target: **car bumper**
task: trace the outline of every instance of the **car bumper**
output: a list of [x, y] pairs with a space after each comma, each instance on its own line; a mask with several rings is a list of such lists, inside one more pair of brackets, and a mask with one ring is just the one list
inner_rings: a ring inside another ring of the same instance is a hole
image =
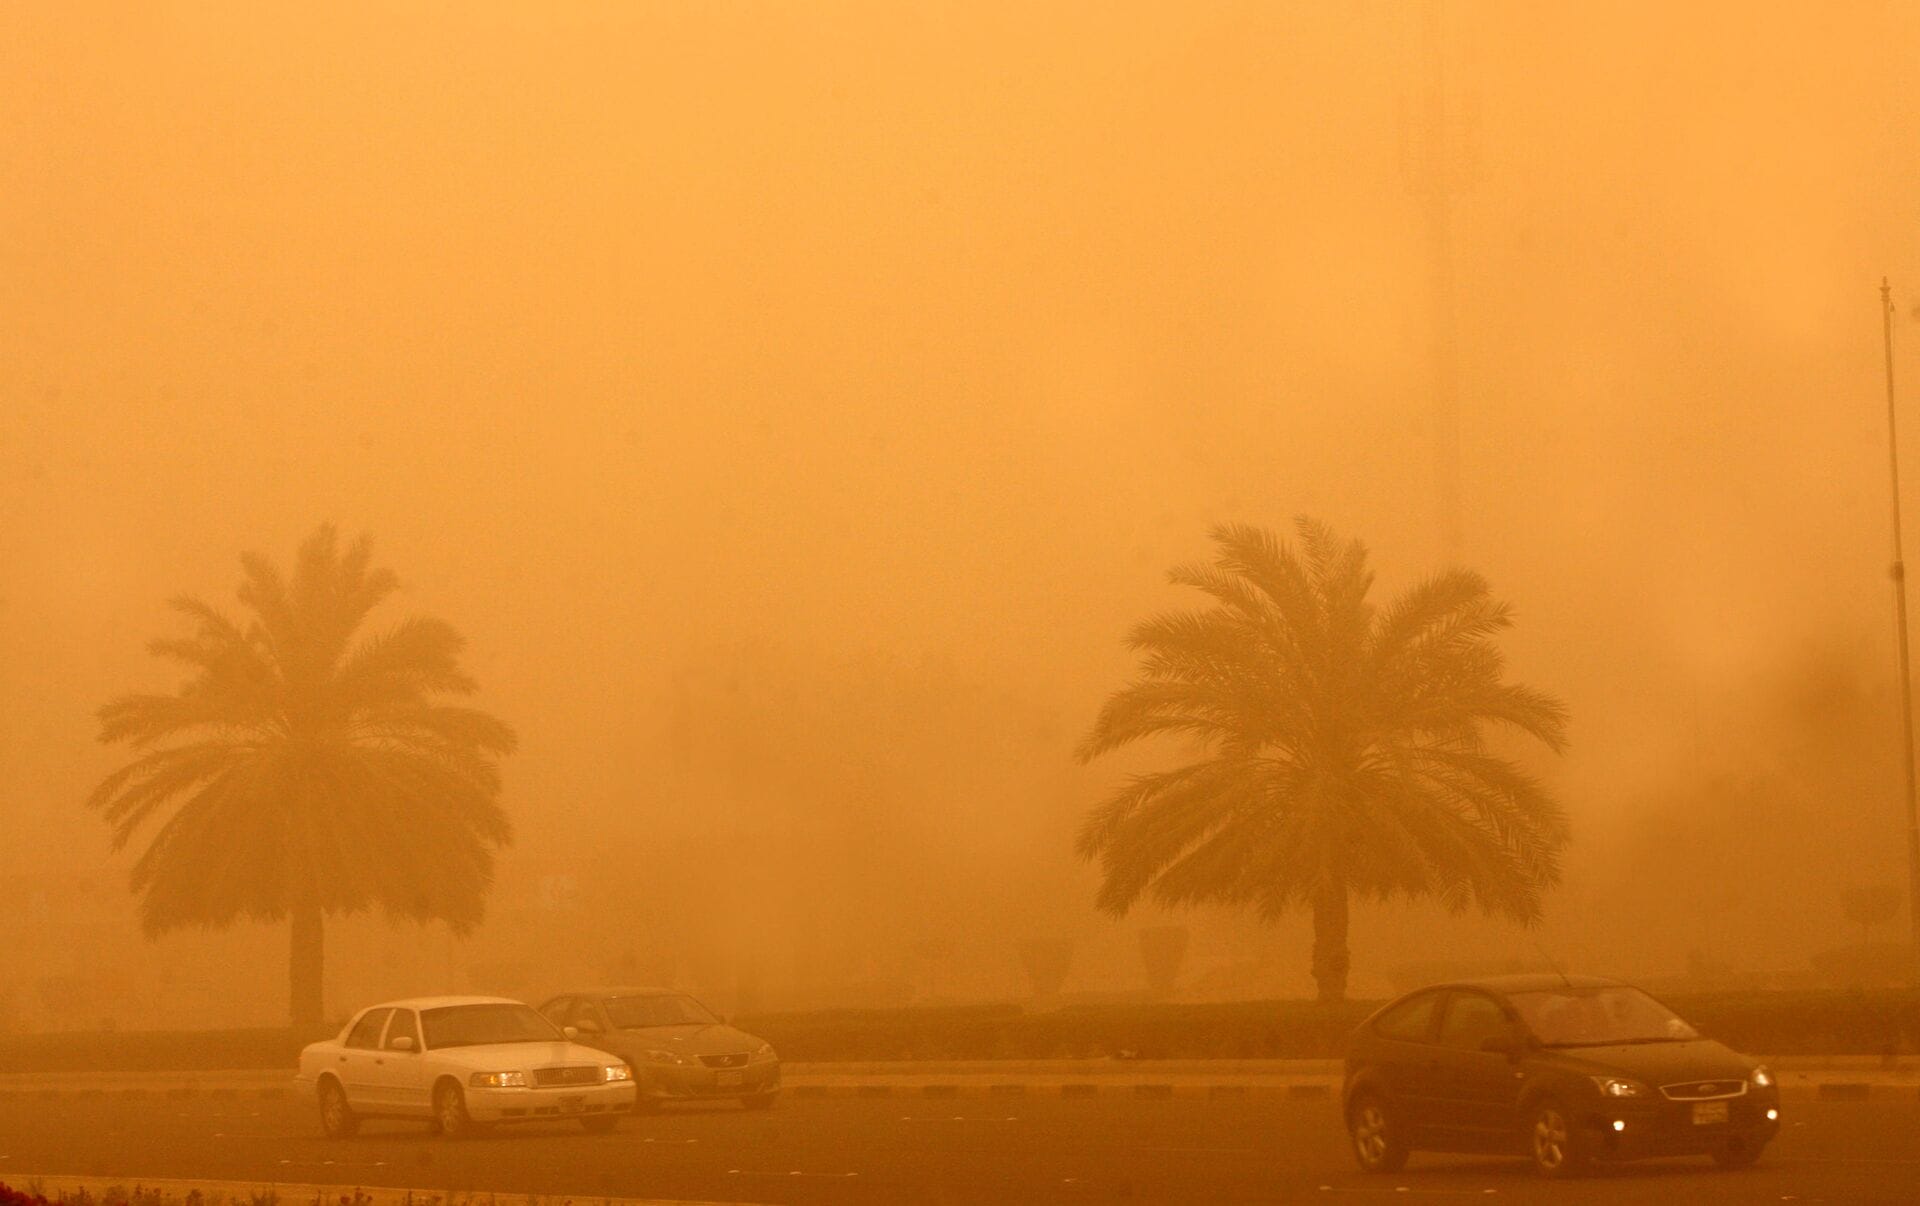
[[492, 1123], [540, 1120], [630, 1111], [635, 1100], [636, 1090], [632, 1081], [608, 1084], [524, 1089], [467, 1088], [466, 1103], [468, 1114], [477, 1122]]
[[1584, 1124], [1598, 1135], [1597, 1152], [1602, 1158], [1626, 1160], [1667, 1155], [1704, 1154], [1735, 1144], [1752, 1148], [1764, 1147], [1780, 1131], [1778, 1092], [1751, 1093], [1724, 1101], [1725, 1117], [1696, 1122], [1695, 1103], [1662, 1099], [1648, 1102], [1602, 1102], [1583, 1118]]
[[655, 1100], [673, 1100], [748, 1097], [777, 1092], [781, 1086], [779, 1062], [774, 1061], [732, 1069], [715, 1069], [702, 1066], [650, 1066], [641, 1073], [640, 1091], [643, 1096]]

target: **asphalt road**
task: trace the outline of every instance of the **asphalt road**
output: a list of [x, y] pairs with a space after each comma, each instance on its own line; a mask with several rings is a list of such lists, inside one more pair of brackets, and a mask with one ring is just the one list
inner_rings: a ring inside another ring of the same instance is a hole
[[906, 1097], [792, 1099], [761, 1115], [719, 1105], [626, 1120], [615, 1134], [592, 1136], [564, 1123], [504, 1130], [476, 1140], [444, 1141], [411, 1124], [371, 1124], [353, 1141], [325, 1141], [308, 1102], [294, 1098], [48, 1097], [0, 1096], [0, 1181], [22, 1186], [32, 1174], [334, 1184], [549, 1195], [638, 1197], [760, 1203], [1130, 1203], [1448, 1201], [1476, 1198], [1507, 1202], [1920, 1202], [1920, 1100], [1793, 1103], [1783, 1133], [1755, 1169], [1725, 1173], [1704, 1159], [1623, 1165], [1580, 1183], [1543, 1184], [1519, 1161], [1417, 1154], [1402, 1174], [1370, 1178], [1354, 1169], [1331, 1102], [1264, 1097], [1210, 1100], [1025, 1097], [957, 1099]]

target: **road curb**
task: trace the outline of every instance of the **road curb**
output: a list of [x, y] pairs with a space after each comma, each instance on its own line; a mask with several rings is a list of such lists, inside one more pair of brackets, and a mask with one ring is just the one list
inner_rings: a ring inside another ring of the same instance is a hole
[[84, 1197], [97, 1206], [120, 1196], [159, 1194], [178, 1199], [183, 1206], [197, 1193], [200, 1203], [258, 1203], [269, 1200], [285, 1206], [484, 1206], [510, 1203], [514, 1206], [565, 1206], [588, 1202], [604, 1206], [756, 1206], [752, 1203], [674, 1199], [610, 1197], [599, 1194], [529, 1194], [490, 1191], [253, 1181], [182, 1180], [124, 1177], [114, 1178], [35, 1174], [9, 1170], [4, 1183], [16, 1190], [41, 1193], [51, 1200]]

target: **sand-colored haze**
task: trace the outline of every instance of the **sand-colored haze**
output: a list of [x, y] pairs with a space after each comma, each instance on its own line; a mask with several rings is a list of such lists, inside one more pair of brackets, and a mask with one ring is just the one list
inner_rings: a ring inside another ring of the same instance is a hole
[[[367, 533], [407, 586], [400, 603], [460, 627], [486, 704], [521, 732], [505, 795], [518, 829], [490, 926], [465, 945], [369, 922], [341, 931], [329, 1001], [386, 988], [652, 973], [801, 1000], [906, 980], [921, 997], [1019, 996], [1018, 940], [1074, 936], [1077, 991], [1138, 988], [1132, 930], [1166, 918], [1098, 919], [1070, 835], [1120, 767], [1074, 765], [1071, 745], [1127, 670], [1126, 625], [1180, 599], [1162, 572], [1204, 552], [1207, 524], [1317, 515], [1371, 544], [1386, 591], [1443, 563], [1430, 423], [1431, 242], [1401, 149], [1428, 65], [1418, 4], [992, 4], [333, 6], [302, 17], [264, 6], [44, 5], [14, 14], [0, 56], [0, 874], [17, 883], [0, 935], [22, 1024], [268, 1019], [283, 1008], [283, 935], [255, 928], [141, 944], [104, 827], [80, 803], [118, 754], [94, 744], [92, 710], [114, 694], [172, 682], [142, 649], [179, 591], [229, 598], [243, 549], [284, 557], [320, 521]], [[1452, 207], [1464, 557], [1516, 605], [1515, 673], [1568, 699], [1575, 750], [1544, 770], [1573, 813], [1578, 839], [1542, 937], [1586, 967], [1649, 977], [1679, 970], [1691, 949], [1740, 969], [1791, 969], [1851, 934], [1837, 899], [1845, 884], [1902, 881], [1877, 281], [1899, 289], [1903, 398], [1919, 383], [1920, 13], [1905, 5], [1561, 7], [1465, 1], [1444, 6], [1451, 135], [1472, 152]], [[1498, 960], [1530, 949], [1506, 927], [1377, 908], [1355, 920], [1355, 991], [1384, 990], [1394, 967], [1441, 950]], [[1304, 931], [1199, 915], [1188, 974], [1307, 992]], [[99, 982], [101, 964], [173, 969], [143, 1016]], [[1693, 900], [1707, 858], [1723, 904]]]

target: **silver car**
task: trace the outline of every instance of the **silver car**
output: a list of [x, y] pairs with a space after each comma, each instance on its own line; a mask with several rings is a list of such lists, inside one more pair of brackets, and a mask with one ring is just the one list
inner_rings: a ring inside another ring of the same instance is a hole
[[689, 995], [662, 988], [605, 988], [562, 994], [542, 1004], [540, 1012], [575, 1041], [618, 1057], [633, 1068], [637, 1090], [635, 1110], [652, 1110], [669, 1101], [733, 1099], [749, 1109], [771, 1108], [781, 1088], [779, 1059], [770, 1043], [730, 1026]]

